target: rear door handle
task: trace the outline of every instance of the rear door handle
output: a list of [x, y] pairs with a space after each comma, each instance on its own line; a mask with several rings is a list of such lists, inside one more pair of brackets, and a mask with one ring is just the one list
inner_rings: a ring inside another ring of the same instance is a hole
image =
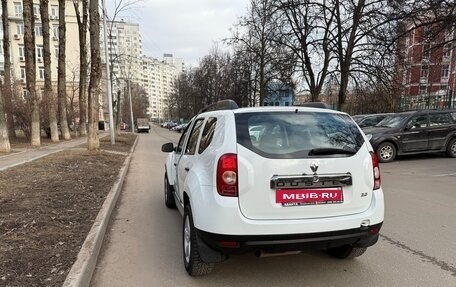
[[187, 167], [183, 169], [185, 169], [185, 171], [187, 171], [187, 172], [191, 169]]
[[177, 163], [174, 163], [174, 166], [177, 166]]

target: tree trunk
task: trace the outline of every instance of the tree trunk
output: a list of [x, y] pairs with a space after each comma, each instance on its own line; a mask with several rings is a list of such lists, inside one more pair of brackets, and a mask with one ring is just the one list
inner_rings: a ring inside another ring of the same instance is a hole
[[76, 13], [78, 25], [79, 36], [80, 58], [80, 64], [79, 87], [79, 133], [83, 136], [87, 135], [87, 105], [88, 107], [87, 98], [87, 73], [88, 69], [87, 52], [87, 35], [88, 13], [88, 0], [82, 0], [82, 19], [79, 7], [79, 1], [73, 1]]
[[11, 150], [10, 144], [8, 136], [8, 131], [6, 121], [5, 111], [4, 107], [4, 103], [3, 99], [4, 99], [2, 92], [0, 88], [0, 152], [3, 153], [9, 153]]
[[59, 134], [57, 120], [56, 108], [56, 104], [55, 97], [52, 85], [51, 59], [50, 44], [50, 36], [49, 19], [48, 4], [49, 0], [40, 0], [40, 12], [42, 21], [43, 39], [44, 66], [44, 76], [45, 80], [44, 91], [44, 97], [48, 107], [49, 117], [49, 123], [51, 135], [51, 139], [54, 143], [59, 141]]
[[66, 41], [65, 11], [65, 0], [59, 0], [59, 47], [58, 70], [58, 98], [59, 112], [60, 126], [62, 133], [63, 138], [66, 140], [72, 139], [69, 130], [67, 118], [67, 104], [66, 81]]
[[40, 126], [39, 103], [36, 91], [36, 84], [35, 39], [33, 8], [33, 0], [23, 0], [24, 37], [25, 60], [26, 74], [26, 89], [28, 92], [28, 100], [31, 112], [31, 146], [40, 146]]
[[[10, 48], [10, 40], [9, 33], [3, 32], [3, 48], [4, 70], [4, 82], [3, 89], [2, 93], [4, 98], [4, 111], [6, 114], [6, 120], [8, 132], [10, 138], [16, 138], [15, 130], [15, 126], [12, 109], [12, 99], [11, 76], [11, 71]], [[2, 1], [2, 9], [3, 13], [2, 15], [3, 31], [9, 31], [10, 29], [9, 21], [8, 16], [8, 6], [7, 1]]]
[[100, 19], [98, 7], [98, 0], [90, 0], [89, 8], [90, 16], [90, 21], [89, 25], [90, 37], [91, 61], [91, 68], [88, 98], [88, 107], [89, 111], [88, 116], [89, 120], [88, 141], [88, 150], [94, 150], [99, 148], [100, 146], [98, 131], [98, 101], [100, 93], [101, 71], [100, 44], [99, 46], [100, 38]]

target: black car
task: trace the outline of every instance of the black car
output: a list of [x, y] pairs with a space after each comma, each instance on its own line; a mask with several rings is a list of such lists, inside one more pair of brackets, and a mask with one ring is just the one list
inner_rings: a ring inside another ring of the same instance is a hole
[[368, 114], [356, 115], [352, 117], [357, 124], [362, 128], [371, 127], [376, 125], [386, 117], [387, 117], [394, 114], [391, 113], [380, 113], [376, 114]]
[[420, 110], [422, 111], [406, 112], [400, 113], [388, 116], [375, 126], [363, 129], [374, 149], [380, 162], [392, 162], [397, 155], [436, 152], [445, 152], [451, 157], [456, 157], [456, 110]]

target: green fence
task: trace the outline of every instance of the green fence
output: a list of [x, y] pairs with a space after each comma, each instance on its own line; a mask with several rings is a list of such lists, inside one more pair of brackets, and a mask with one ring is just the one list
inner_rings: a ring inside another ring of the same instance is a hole
[[456, 99], [451, 90], [445, 95], [429, 95], [425, 94], [414, 96], [401, 96], [399, 100], [399, 105], [398, 110], [401, 111], [422, 110], [425, 109], [449, 109], [456, 108]]

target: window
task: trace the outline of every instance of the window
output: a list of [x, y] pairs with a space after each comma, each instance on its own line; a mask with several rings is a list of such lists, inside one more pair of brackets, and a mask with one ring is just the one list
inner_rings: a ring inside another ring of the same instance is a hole
[[410, 126], [410, 129], [421, 128], [425, 128], [427, 125], [428, 118], [427, 115], [421, 115], [413, 118], [409, 121], [407, 126]]
[[23, 35], [24, 33], [24, 24], [22, 23], [17, 23], [16, 26], [16, 31], [18, 35]]
[[35, 35], [36, 37], [41, 36], [43, 36], [42, 24], [35, 24]]
[[421, 46], [423, 46], [423, 50], [422, 57], [424, 59], [429, 59], [430, 53], [430, 44], [428, 43], [426, 43]]
[[451, 55], [451, 50], [452, 48], [450, 43], [448, 43], [444, 45], [443, 50], [443, 57], [445, 58], [449, 58]]
[[442, 65], [441, 74], [441, 78], [448, 78], [449, 76], [449, 65]]
[[429, 70], [428, 66], [422, 66], [421, 69], [420, 78], [422, 79], [426, 79], [428, 78]]
[[447, 90], [448, 88], [448, 86], [444, 84], [443, 83], [440, 87], [440, 90]]
[[37, 46], [36, 47], [36, 57], [39, 58], [43, 58], [43, 46], [39, 45]]
[[59, 47], [57, 46], [54, 47], [55, 57], [58, 58], [59, 52]]
[[187, 147], [185, 151], [185, 154], [191, 155], [195, 154], [197, 144], [199, 135], [202, 125], [204, 119], [198, 119], [195, 123], [193, 127], [192, 131], [190, 135], [187, 143]]
[[420, 85], [419, 88], [419, 94], [426, 94], [427, 90], [427, 86], [425, 85]]
[[20, 73], [21, 79], [25, 79], [26, 77], [26, 72], [25, 67], [21, 67], [20, 69]]
[[25, 50], [23, 45], [19, 45], [18, 48], [19, 50], [18, 51], [19, 57], [24, 57], [25, 55]]
[[45, 78], [44, 73], [44, 67], [39, 67], [39, 72], [38, 70], [39, 74], [39, 79], [43, 80]]
[[430, 114], [429, 119], [429, 125], [432, 126], [437, 126], [448, 125], [452, 123], [450, 117], [449, 119], [449, 115], [446, 113], [441, 113], [437, 114]]
[[297, 113], [291, 112], [264, 112], [260, 113], [241, 113], [235, 115], [237, 138], [238, 143], [248, 149], [258, 154], [267, 158], [308, 158], [311, 151], [315, 149], [339, 149], [344, 150], [343, 154], [337, 156], [344, 157], [353, 155], [360, 149], [364, 142], [362, 135], [359, 131], [358, 126], [353, 122], [349, 116], [329, 113], [301, 112]]
[[52, 36], [56, 39], [58, 39], [59, 35], [59, 26], [57, 25], [53, 25], [52, 28]]
[[57, 18], [59, 14], [58, 7], [57, 5], [51, 5], [51, 16], [52, 16]]
[[201, 154], [210, 144], [213, 138], [216, 126], [217, 119], [212, 117], [207, 120], [205, 127], [204, 127], [198, 151]]
[[454, 31], [454, 27], [450, 27], [452, 26], [448, 27], [445, 31], [445, 41], [449, 41], [453, 40]]
[[22, 2], [14, 2], [14, 10], [15, 14], [13, 14], [17, 17], [22, 17], [23, 15]]
[[40, 9], [38, 4], [34, 4], [33, 7], [33, 12], [35, 17], [39, 17], [40, 15]]

